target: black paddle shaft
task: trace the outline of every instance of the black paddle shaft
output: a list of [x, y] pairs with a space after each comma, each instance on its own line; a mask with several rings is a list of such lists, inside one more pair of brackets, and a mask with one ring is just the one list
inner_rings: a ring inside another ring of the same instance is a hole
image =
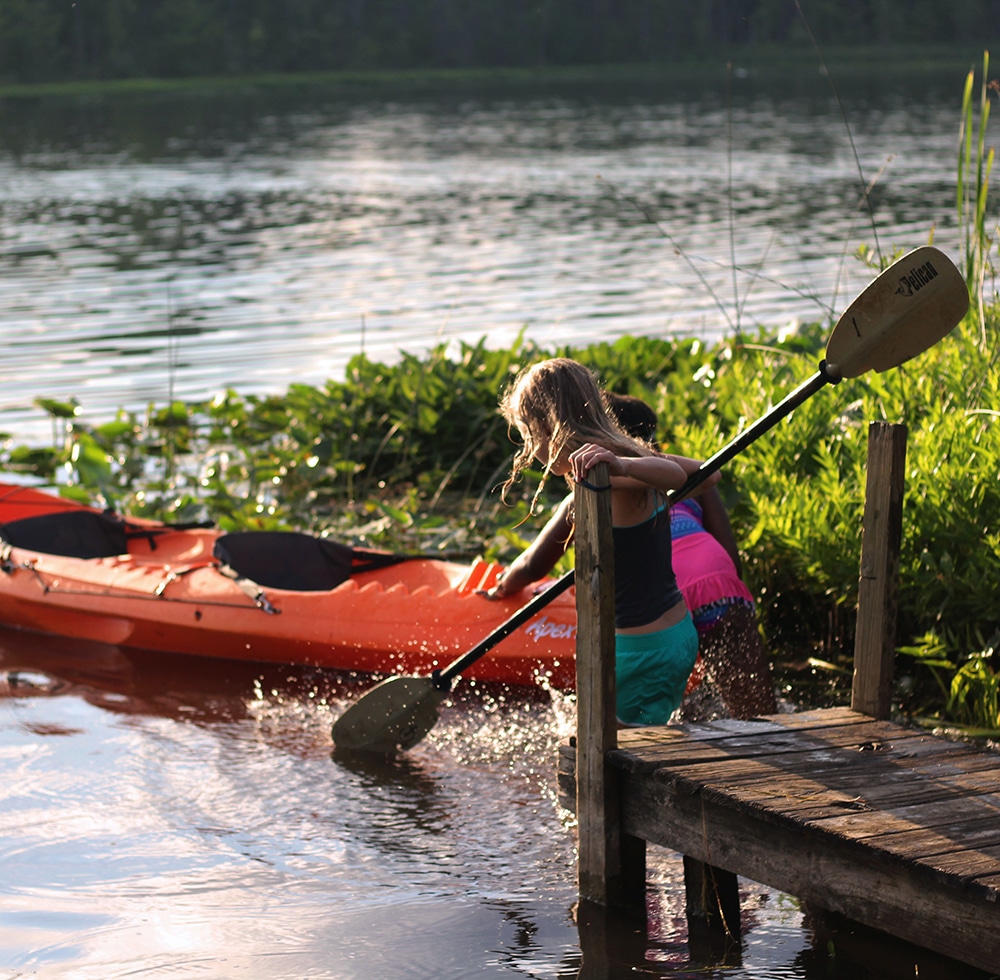
[[476, 661], [571, 586], [574, 580], [574, 571], [570, 570], [558, 579], [544, 591], [537, 595], [494, 630], [478, 644], [442, 670], [434, 670], [431, 676], [434, 686], [444, 691], [451, 690], [451, 681], [467, 667]]
[[688, 496], [706, 479], [775, 425], [808, 398], [828, 383], [835, 384], [842, 380], [839, 375], [831, 373], [823, 359], [814, 375], [794, 390], [762, 417], [738, 435], [691, 474], [682, 486], [668, 494], [669, 505], [676, 504]]
[[[828, 383], [838, 383], [841, 379], [827, 370], [826, 361], [821, 361], [816, 374], [798, 387], [766, 414], [745, 430], [692, 473], [681, 487], [667, 495], [668, 503], [672, 505], [687, 497], [713, 473], [766, 432], [814, 393]], [[452, 680], [570, 587], [574, 580], [574, 571], [570, 570], [512, 615], [478, 644], [445, 668], [433, 671], [430, 677], [434, 686], [442, 691], [450, 691]]]

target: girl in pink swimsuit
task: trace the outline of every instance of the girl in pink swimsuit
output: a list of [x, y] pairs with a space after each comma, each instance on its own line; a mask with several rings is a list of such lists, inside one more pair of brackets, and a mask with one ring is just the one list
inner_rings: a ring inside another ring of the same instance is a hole
[[716, 537], [706, 529], [702, 502], [711, 513], [713, 506], [722, 507], [721, 501], [687, 499], [670, 509], [674, 572], [699, 636], [699, 653], [702, 662], [734, 717], [743, 718], [776, 712], [776, 704], [770, 670], [757, 626], [754, 599], [742, 579], [733, 558]]

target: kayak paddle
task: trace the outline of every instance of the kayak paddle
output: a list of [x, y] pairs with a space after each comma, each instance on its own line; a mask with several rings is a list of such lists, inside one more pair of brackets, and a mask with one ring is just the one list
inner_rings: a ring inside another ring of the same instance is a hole
[[452, 680], [573, 584], [574, 572], [570, 570], [513, 614], [478, 644], [443, 669], [433, 671], [430, 677], [392, 677], [378, 684], [344, 712], [333, 726], [332, 734], [336, 747], [344, 750], [389, 753], [410, 748], [424, 737], [437, 721], [439, 706], [452, 689]]
[[[900, 365], [938, 342], [958, 324], [968, 309], [969, 293], [960, 272], [946, 255], [934, 247], [926, 246], [910, 251], [887, 268], [860, 293], [837, 322], [816, 373], [692, 473], [683, 486], [667, 495], [671, 505], [690, 495], [696, 487], [823, 386], [862, 375], [869, 370], [881, 372]], [[331, 733], [337, 749], [387, 754], [411, 748], [431, 730], [438, 718], [438, 708], [451, 691], [453, 679], [570, 586], [575, 572], [569, 571], [525, 605], [468, 652], [443, 669], [434, 671], [429, 677], [395, 677], [382, 681], [346, 710], [334, 724]]]

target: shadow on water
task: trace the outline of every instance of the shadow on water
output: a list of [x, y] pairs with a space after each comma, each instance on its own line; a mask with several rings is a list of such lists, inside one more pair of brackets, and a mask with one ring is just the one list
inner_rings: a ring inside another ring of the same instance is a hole
[[810, 934], [810, 947], [799, 955], [799, 963], [811, 975], [821, 968], [825, 968], [828, 976], [837, 980], [934, 980], [996, 980], [997, 974], [980, 971], [930, 951], [919, 948], [837, 914], [816, 908], [806, 907], [803, 924]]
[[[428, 105], [461, 105], [473, 100], [486, 104], [536, 98], [597, 103], [660, 100], [705, 101], [723, 105], [733, 94], [734, 68], [737, 93], [749, 98], [789, 96], [788, 77], [796, 78], [795, 96], [821, 102], [830, 100], [830, 79], [817, 69], [811, 53], [803, 64], [769, 56], [762, 60], [749, 50], [743, 57], [673, 65], [588, 66], [582, 69], [502, 72], [408, 73], [349, 77], [299, 76], [295, 79], [248, 78], [233, 86], [222, 79], [195, 87], [164, 84], [161, 89], [66, 90], [64, 94], [33, 95], [25, 92], [0, 98], [0, 150], [17, 153], [27, 138], [34, 147], [45, 149], [76, 146], [82, 139], [116, 150], [125, 147], [144, 160], [177, 152], [184, 141], [171, 136], [177, 132], [224, 157], [228, 145], [269, 128], [292, 140], [297, 130], [290, 120], [282, 129], [281, 120], [293, 112], [298, 121], [336, 105], [345, 117], [358, 105], [368, 102], [394, 103], [419, 100]], [[914, 63], [903, 58], [894, 61], [886, 51], [874, 60], [863, 51], [846, 63], [830, 62], [842, 98], [869, 101], [951, 97], [966, 65], [982, 56], [974, 45], [967, 51], [945, 51], [943, 59]]]
[[[385, 756], [369, 753], [350, 753], [335, 747], [330, 756], [338, 766], [355, 777], [354, 792], [368, 800], [369, 818], [356, 832], [386, 850], [405, 848], [413, 833], [432, 838], [453, 831], [451, 810], [440, 792], [440, 783], [426, 766], [405, 755]], [[400, 829], [406, 827], [406, 835], [400, 837]]]
[[[996, 980], [998, 974], [989, 974], [904, 942], [839, 915], [819, 909], [804, 908], [801, 926], [806, 942], [790, 966], [762, 966], [752, 947], [753, 913], [743, 913], [744, 940], [701, 934], [689, 922], [690, 932], [675, 934], [668, 942], [654, 934], [655, 913], [646, 921], [581, 900], [573, 910], [581, 945], [579, 980], [630, 980], [637, 977], [669, 977], [675, 980], [715, 977], [758, 979], [792, 977], [821, 978], [832, 980]], [[659, 898], [650, 890], [649, 901], [651, 913]]]
[[0, 697], [77, 696], [96, 706], [116, 713], [154, 716], [201, 723], [237, 721], [251, 716], [250, 705], [264, 697], [311, 700], [322, 703], [350, 696], [369, 682], [305, 666], [275, 665], [139, 650], [98, 642], [37, 634], [0, 627]]

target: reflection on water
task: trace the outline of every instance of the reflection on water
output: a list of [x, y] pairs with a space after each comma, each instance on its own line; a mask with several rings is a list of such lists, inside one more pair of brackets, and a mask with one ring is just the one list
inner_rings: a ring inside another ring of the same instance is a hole
[[[465, 976], [471, 942], [483, 957], [522, 959], [525, 923], [540, 938], [531, 959], [558, 967], [574, 949], [570, 877], [551, 871], [571, 863], [571, 841], [552, 804], [512, 758], [504, 773], [481, 765], [457, 766], [434, 744], [400, 761], [349, 765], [332, 762], [329, 724], [358, 685], [284, 668], [262, 677], [260, 666], [202, 662], [7, 634], [0, 635], [0, 662], [7, 695], [0, 704], [0, 754], [5, 766], [0, 814], [4, 874], [0, 935], [0, 962], [35, 975], [56, 976], [69, 963], [77, 976], [108, 977], [169, 967], [182, 976]], [[487, 835], [485, 807], [509, 813], [494, 822], [507, 841]], [[486, 754], [501, 760], [505, 750], [492, 737]]]
[[[200, 95], [0, 102], [0, 326], [6, 340], [0, 425], [21, 439], [47, 439], [49, 429], [30, 402], [35, 395], [79, 399], [89, 420], [103, 421], [122, 405], [141, 410], [152, 400], [209, 397], [226, 386], [257, 393], [342, 376], [347, 359], [362, 350], [382, 360], [455, 338], [508, 345], [522, 328], [542, 344], [583, 343], [629, 334], [721, 336], [735, 329], [838, 314], [870, 275], [850, 254], [877, 234], [858, 206], [862, 184], [837, 103], [810, 76], [768, 93], [749, 78], [736, 79], [730, 105], [722, 90], [679, 91], [660, 85], [621, 90], [575, 89], [344, 102], [314, 89], [273, 98]], [[911, 84], [896, 92], [869, 78], [845, 104], [866, 181], [880, 174], [873, 196], [878, 239], [885, 251], [924, 244], [932, 227], [940, 247], [953, 249], [956, 111], [967, 64], [955, 65], [954, 88]]]
[[934, 958], [841, 923], [807, 919], [795, 900], [753, 883], [741, 882], [743, 941], [725, 960], [689, 941], [679, 856], [652, 847], [649, 858], [648, 927], [576, 903], [573, 824], [555, 801], [556, 744], [573, 728], [572, 700], [540, 691], [511, 692], [464, 683], [426, 740], [400, 759], [333, 757], [330, 723], [371, 681], [312, 670], [155, 654], [0, 630], [0, 975], [105, 979], [129, 976], [300, 978], [626, 977], [645, 976], [799, 980], [913, 977], [941, 976]]

